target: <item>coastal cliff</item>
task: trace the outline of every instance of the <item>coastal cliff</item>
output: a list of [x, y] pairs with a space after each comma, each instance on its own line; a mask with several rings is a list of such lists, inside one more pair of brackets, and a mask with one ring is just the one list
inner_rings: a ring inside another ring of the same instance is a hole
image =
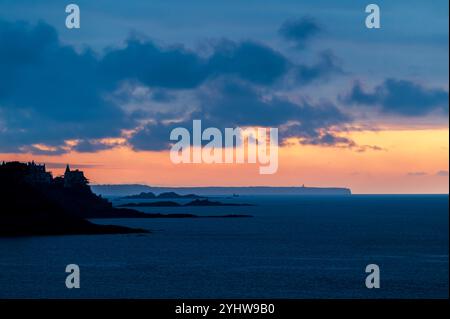
[[149, 231], [119, 226], [95, 224], [83, 219], [92, 216], [101, 215], [108, 216], [128, 213], [132, 214], [135, 211], [114, 209], [108, 201], [92, 193], [88, 185], [88, 181], [80, 171], [71, 171], [68, 167], [63, 177], [53, 178], [51, 174], [45, 170], [45, 166], [32, 163], [9, 162], [0, 165], [0, 201], [2, 205], [2, 210], [0, 214], [0, 236], [54, 235], [71, 234], [106, 234], [129, 233], [144, 233]]

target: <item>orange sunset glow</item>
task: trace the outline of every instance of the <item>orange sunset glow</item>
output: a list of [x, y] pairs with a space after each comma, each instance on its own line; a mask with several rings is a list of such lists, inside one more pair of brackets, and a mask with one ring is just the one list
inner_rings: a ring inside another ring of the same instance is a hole
[[168, 151], [156, 152], [133, 151], [129, 147], [123, 146], [95, 153], [82, 153], [72, 152], [59, 156], [49, 156], [25, 154], [1, 154], [0, 159], [26, 161], [33, 159], [37, 162], [47, 163], [54, 175], [62, 175], [66, 162], [83, 170], [93, 184], [132, 184], [137, 183], [155, 186], [258, 186], [266, 185], [279, 186], [324, 186], [349, 187], [355, 193], [448, 193], [449, 133], [448, 129], [425, 129], [421, 130], [397, 130], [352, 132], [347, 135], [361, 145], [378, 145], [379, 150], [368, 149], [364, 151], [331, 147], [290, 144], [279, 149], [279, 167], [277, 173], [270, 175], [259, 175], [258, 170], [259, 164], [171, 164]]

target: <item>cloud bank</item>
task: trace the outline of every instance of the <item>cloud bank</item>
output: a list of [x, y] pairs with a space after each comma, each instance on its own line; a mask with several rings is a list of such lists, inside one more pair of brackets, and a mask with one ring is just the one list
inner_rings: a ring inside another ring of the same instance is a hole
[[[294, 62], [278, 51], [264, 44], [249, 40], [238, 42], [227, 40], [220, 40], [210, 44], [207, 53], [190, 50], [181, 45], [159, 46], [154, 41], [129, 38], [122, 48], [111, 48], [100, 54], [87, 49], [80, 52], [71, 46], [62, 44], [54, 27], [43, 22], [33, 25], [27, 23], [0, 21], [0, 152], [29, 152], [41, 154], [59, 154], [72, 150], [83, 152], [92, 152], [114, 147], [114, 143], [103, 143], [102, 139], [124, 137], [124, 130], [133, 132], [126, 137], [126, 143], [137, 150], [162, 150], [168, 147], [170, 129], [176, 124], [187, 124], [193, 119], [198, 118], [211, 125], [222, 127], [245, 126], [250, 125], [282, 127], [282, 138], [297, 137], [319, 144], [333, 144], [333, 138], [322, 136], [332, 126], [344, 124], [352, 119], [332, 103], [292, 102], [288, 98], [277, 96], [276, 89], [288, 75], [295, 74], [294, 80], [298, 87], [326, 78], [342, 71], [331, 51], [320, 54], [317, 64], [311, 65]], [[285, 23], [280, 31], [286, 38], [304, 41], [311, 38], [317, 31], [309, 20]], [[124, 85], [135, 87], [140, 86], [153, 91], [152, 95], [136, 108], [128, 108], [132, 97], [124, 93], [121, 100], [114, 99], [114, 94]], [[185, 107], [186, 111], [181, 115], [178, 107], [174, 107], [177, 99], [182, 99], [182, 92], [188, 92], [193, 102]], [[157, 103], [158, 107], [152, 109], [151, 103]]]
[[[310, 64], [295, 61], [266, 44], [251, 40], [234, 41], [223, 39], [208, 42], [204, 49], [192, 50], [180, 44], [162, 46], [151, 40], [131, 37], [120, 47], [111, 47], [99, 53], [88, 48], [81, 51], [60, 42], [56, 29], [43, 22], [32, 25], [24, 22], [0, 22], [0, 152], [29, 152], [37, 154], [60, 154], [71, 151], [93, 152], [128, 144], [132, 149], [161, 151], [170, 148], [169, 133], [176, 126], [190, 127], [193, 119], [202, 119], [204, 125], [218, 127], [254, 126], [279, 127], [281, 144], [292, 138], [304, 144], [353, 148], [359, 151], [380, 149], [375, 146], [359, 146], [353, 141], [339, 135], [339, 131], [356, 119], [336, 102], [374, 109], [383, 114], [417, 117], [437, 112], [448, 114], [448, 92], [442, 89], [429, 88], [410, 81], [389, 78], [371, 90], [365, 89], [359, 81], [355, 83], [349, 93], [334, 102], [332, 97], [316, 101], [302, 94], [310, 83], [323, 84], [333, 76], [347, 74], [338, 59], [330, 49], [315, 55], [317, 62]], [[323, 30], [313, 18], [304, 17], [299, 19], [286, 21], [278, 31], [285, 39], [303, 48]]]
[[375, 87], [372, 91], [366, 91], [359, 82], [355, 83], [350, 93], [343, 98], [343, 101], [350, 104], [354, 104], [372, 107], [376, 107], [380, 113], [397, 115], [411, 117], [423, 116], [434, 112], [438, 112], [442, 114], [448, 114], [449, 95], [447, 90], [436, 88], [428, 88], [411, 81], [388, 78], [380, 84]]

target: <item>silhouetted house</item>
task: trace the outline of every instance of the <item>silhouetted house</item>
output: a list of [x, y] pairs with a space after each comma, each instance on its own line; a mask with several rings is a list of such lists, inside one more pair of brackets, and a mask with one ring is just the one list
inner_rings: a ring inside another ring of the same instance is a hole
[[52, 182], [52, 177], [51, 173], [47, 172], [46, 173], [46, 169], [45, 164], [41, 165], [37, 164], [36, 165], [34, 161], [27, 163], [27, 169], [26, 180], [31, 184], [48, 184]]
[[64, 187], [69, 188], [76, 188], [85, 187], [88, 185], [88, 181], [84, 175], [83, 171], [75, 170], [71, 171], [69, 165], [67, 165], [64, 176]]

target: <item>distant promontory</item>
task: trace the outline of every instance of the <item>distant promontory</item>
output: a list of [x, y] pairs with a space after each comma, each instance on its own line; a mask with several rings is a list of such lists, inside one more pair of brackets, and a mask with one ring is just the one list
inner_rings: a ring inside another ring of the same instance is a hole
[[93, 185], [91, 186], [94, 193], [104, 196], [129, 196], [141, 193], [149, 193], [158, 194], [171, 192], [183, 195], [195, 194], [202, 197], [211, 196], [254, 195], [312, 195], [335, 196], [333, 195], [344, 196], [351, 195], [351, 189], [342, 187], [308, 187], [304, 186], [294, 187], [251, 186], [247, 187], [162, 187], [158, 187], [136, 184], [118, 184], [114, 185]]

